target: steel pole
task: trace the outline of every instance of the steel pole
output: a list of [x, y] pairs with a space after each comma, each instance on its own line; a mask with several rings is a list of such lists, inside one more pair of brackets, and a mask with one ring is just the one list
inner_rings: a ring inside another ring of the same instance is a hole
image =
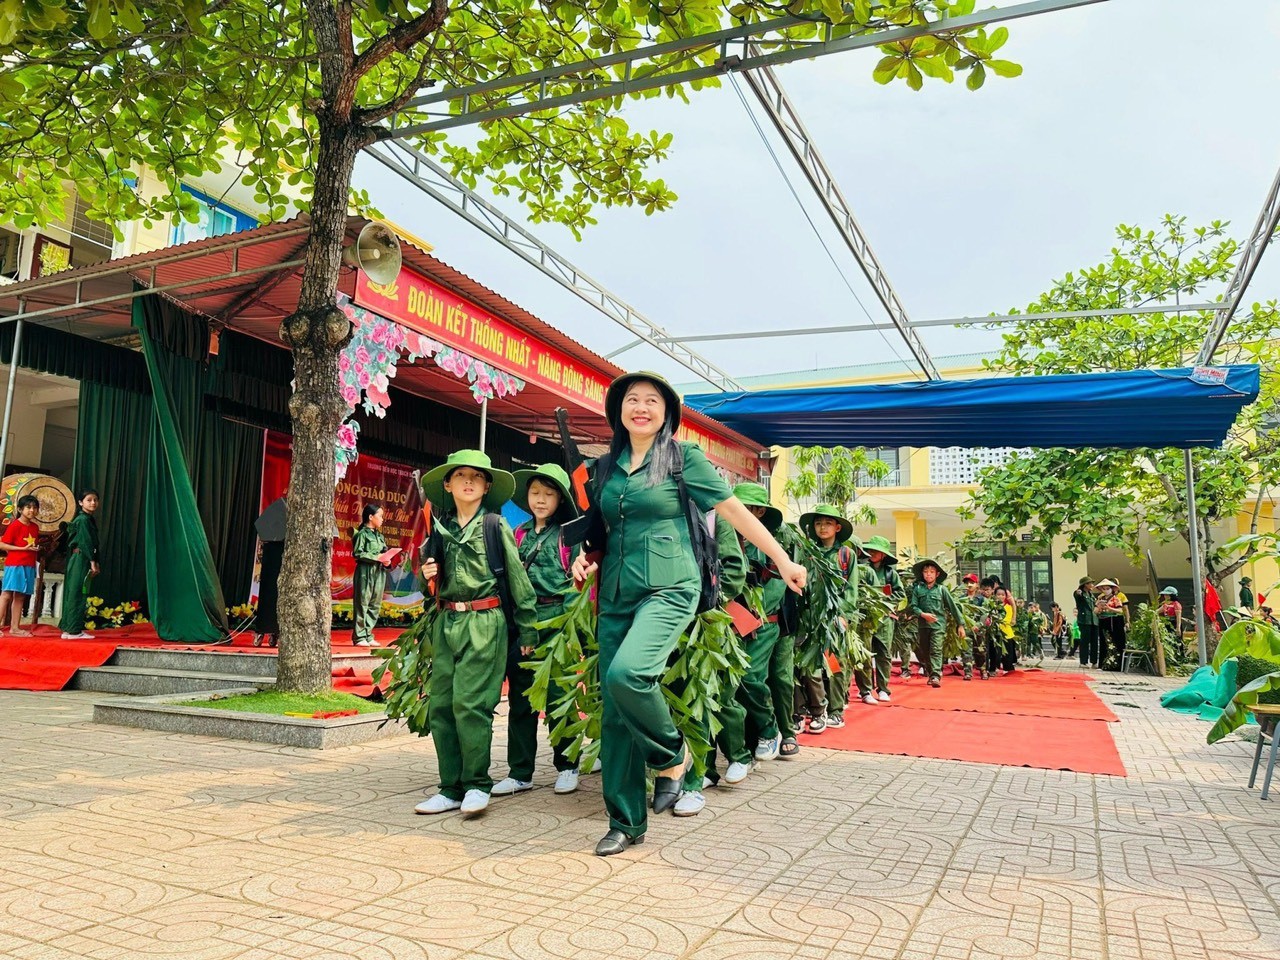
[[13, 402], [16, 383], [16, 378], [19, 361], [21, 342], [24, 326], [24, 322], [20, 315], [15, 324], [15, 328], [3, 418], [3, 432], [0, 436], [0, 478], [4, 475], [8, 457]]
[[1195, 601], [1198, 656], [1199, 665], [1204, 666], [1207, 662], [1207, 622], [1205, 616], [1205, 573], [1201, 562], [1198, 523], [1193, 473], [1193, 459], [1191, 450], [1184, 450], [1184, 465], [1186, 477], [1186, 486], [1193, 587]]
[[481, 404], [479, 439], [479, 448], [481, 452], [484, 452], [486, 446], [487, 424], [488, 400], [487, 397]]

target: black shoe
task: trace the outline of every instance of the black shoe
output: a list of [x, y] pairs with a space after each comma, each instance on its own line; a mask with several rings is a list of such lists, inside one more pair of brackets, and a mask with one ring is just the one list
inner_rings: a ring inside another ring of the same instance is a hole
[[691, 761], [686, 745], [683, 749], [684, 759], [680, 769], [680, 773], [675, 777], [657, 776], [655, 780], [652, 807], [653, 812], [660, 814], [670, 809], [679, 798], [682, 791], [683, 776], [687, 771]]
[[610, 829], [602, 839], [596, 845], [595, 854], [602, 857], [615, 855], [623, 852], [631, 846], [643, 843], [645, 838], [643, 834], [634, 838], [629, 837], [621, 831], [616, 829]]

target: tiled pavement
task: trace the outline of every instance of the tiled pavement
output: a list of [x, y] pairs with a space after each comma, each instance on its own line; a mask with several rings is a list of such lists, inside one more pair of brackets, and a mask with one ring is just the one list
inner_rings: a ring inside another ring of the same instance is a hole
[[781, 960], [1048, 958], [1280, 960], [1280, 801], [1265, 803], [1244, 787], [1251, 748], [1238, 741], [1206, 747], [1205, 724], [1158, 709], [1159, 680], [1103, 674], [1097, 689], [1123, 720], [1113, 728], [1130, 777], [1116, 778], [807, 749], [794, 763], [770, 763], [736, 788], [710, 791], [708, 808], [698, 819], [657, 818], [645, 844], [619, 857], [599, 860], [589, 852], [604, 829], [598, 777], [587, 777], [578, 795], [554, 797], [547, 762], [532, 793], [498, 801], [478, 820], [414, 817], [412, 809], [434, 777], [431, 741], [399, 738], [324, 753], [96, 726], [88, 721], [93, 694], [0, 693], [0, 954], [15, 960], [136, 957], [440, 960], [459, 957]]

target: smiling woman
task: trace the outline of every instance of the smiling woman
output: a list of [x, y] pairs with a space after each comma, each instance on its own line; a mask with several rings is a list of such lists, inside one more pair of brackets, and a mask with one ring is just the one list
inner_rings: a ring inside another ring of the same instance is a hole
[[[622, 376], [611, 384], [604, 405], [613, 436], [610, 455], [599, 463], [594, 483], [607, 536], [600, 568], [598, 640], [603, 706], [601, 745], [603, 790], [611, 828], [595, 848], [598, 856], [614, 855], [643, 840], [647, 829], [646, 767], [658, 770], [652, 810], [661, 813], [673, 806], [692, 756], [676, 728], [659, 684], [677, 640], [696, 614], [701, 584], [682, 484], [701, 514], [713, 510], [774, 561], [783, 579], [796, 591], [804, 588], [805, 572], [730, 491], [697, 445], [673, 440], [680, 421], [680, 400], [674, 389], [657, 374], [641, 373]], [[581, 554], [574, 563], [574, 578], [584, 582], [597, 565]]]

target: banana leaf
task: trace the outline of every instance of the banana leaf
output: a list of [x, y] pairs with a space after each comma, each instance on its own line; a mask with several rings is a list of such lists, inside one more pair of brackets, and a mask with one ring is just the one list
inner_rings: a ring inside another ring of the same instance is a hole
[[714, 610], [698, 615], [678, 641], [675, 657], [662, 680], [663, 692], [676, 726], [689, 746], [697, 773], [704, 773], [711, 744], [722, 728], [718, 716], [722, 706], [734, 693], [749, 665], [749, 660], [732, 625], [732, 618], [722, 610]]
[[388, 721], [403, 719], [408, 729], [419, 736], [427, 736], [430, 732], [429, 719], [430, 683], [433, 652], [434, 630], [439, 614], [435, 604], [428, 603], [420, 617], [387, 647], [375, 652], [386, 661], [372, 671], [373, 682], [377, 685], [388, 672], [393, 679], [383, 694]]
[[1256, 705], [1262, 696], [1280, 691], [1280, 665], [1276, 671], [1257, 678], [1241, 687], [1224, 709], [1222, 714], [1206, 736], [1207, 743], [1214, 744], [1247, 722], [1250, 707]]
[[1226, 660], [1243, 656], [1249, 656], [1264, 660], [1271, 660], [1280, 663], [1280, 630], [1262, 621], [1247, 619], [1236, 622], [1221, 635], [1212, 663], [1216, 671]]

